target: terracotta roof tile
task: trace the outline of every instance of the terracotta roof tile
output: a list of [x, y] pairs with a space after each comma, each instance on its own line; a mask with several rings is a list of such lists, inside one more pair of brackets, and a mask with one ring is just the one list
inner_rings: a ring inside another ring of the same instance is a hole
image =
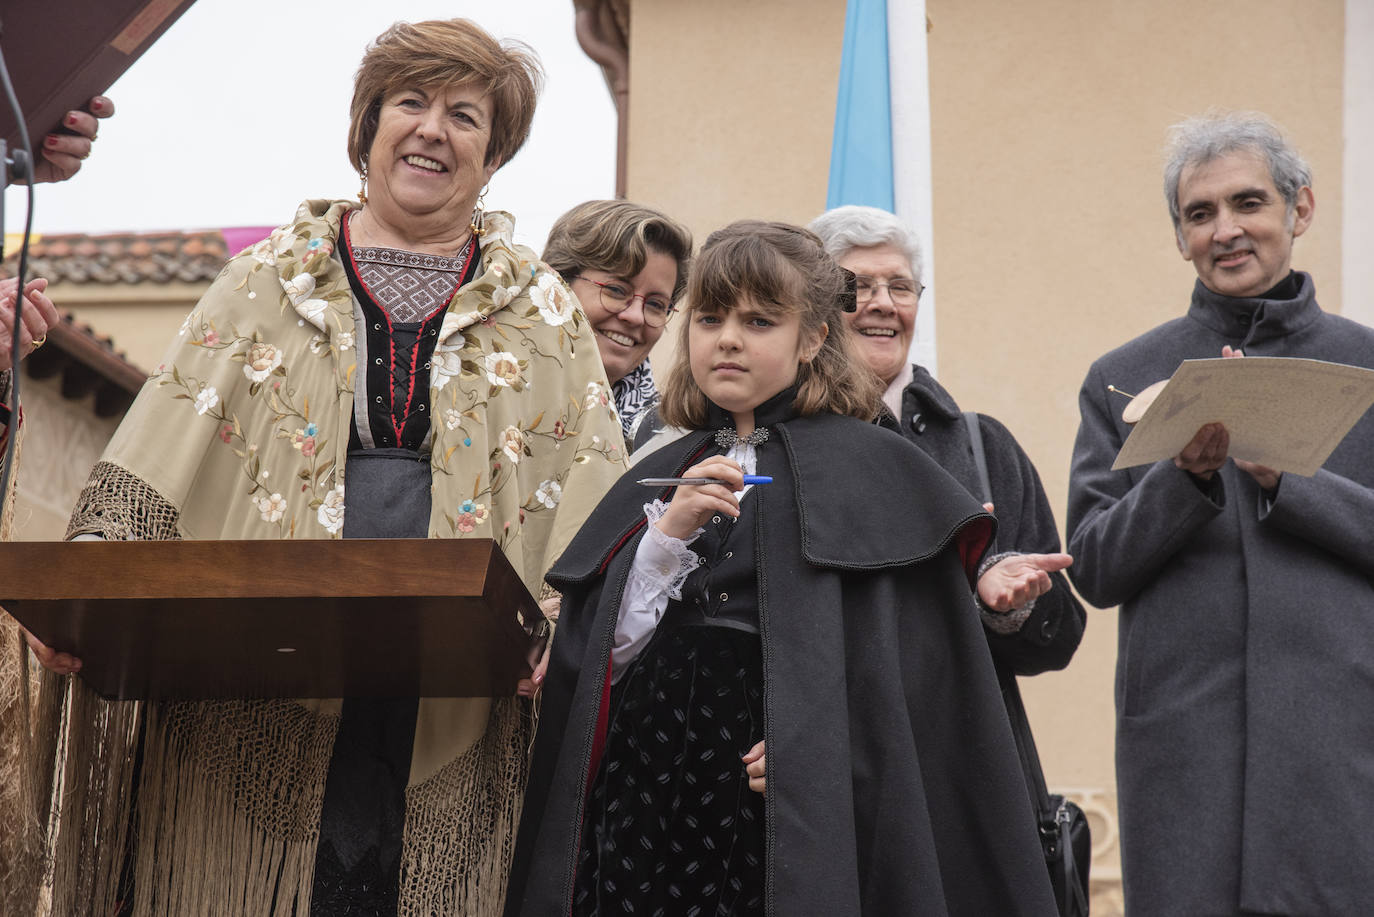
[[[208, 282], [216, 277], [230, 253], [221, 230], [189, 232], [127, 233], [92, 236], [85, 234], [43, 235], [30, 244], [29, 270], [30, 276], [45, 277], [54, 282], [120, 284], [187, 282]], [[13, 276], [17, 270], [18, 251], [14, 249], [0, 266], [0, 276]]]

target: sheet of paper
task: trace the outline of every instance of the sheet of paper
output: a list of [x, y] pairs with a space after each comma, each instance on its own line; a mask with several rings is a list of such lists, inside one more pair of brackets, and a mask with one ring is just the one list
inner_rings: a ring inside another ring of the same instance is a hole
[[1315, 473], [1362, 415], [1374, 404], [1374, 370], [1310, 359], [1249, 357], [1228, 359], [1221, 358], [1184, 361], [1132, 431], [1113, 465], [1114, 470], [1175, 457], [1205, 423], [1222, 422], [1230, 433], [1229, 457], [1252, 461], [1279, 470], [1309, 476]]

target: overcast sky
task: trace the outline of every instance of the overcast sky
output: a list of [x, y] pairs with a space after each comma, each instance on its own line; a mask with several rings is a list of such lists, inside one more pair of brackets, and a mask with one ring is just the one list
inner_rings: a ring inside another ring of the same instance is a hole
[[[94, 154], [73, 181], [36, 188], [34, 226], [36, 233], [101, 232], [276, 225], [289, 221], [299, 201], [311, 197], [354, 197], [359, 181], [347, 161], [346, 142], [353, 75], [366, 44], [395, 20], [471, 17], [498, 38], [521, 39], [539, 52], [547, 77], [530, 138], [520, 153], [493, 178], [486, 205], [515, 214], [518, 239], [539, 249], [553, 220], [576, 202], [614, 196], [615, 112], [600, 70], [576, 45], [573, 0], [326, 0], [198, 0], [109, 91], [118, 113], [103, 124]], [[22, 231], [26, 193], [14, 187], [5, 192], [6, 232]]]

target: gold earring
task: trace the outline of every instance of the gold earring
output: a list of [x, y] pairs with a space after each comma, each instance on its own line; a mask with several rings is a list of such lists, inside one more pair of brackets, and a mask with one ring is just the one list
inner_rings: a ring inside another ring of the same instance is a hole
[[360, 170], [361, 185], [357, 196], [360, 204], [364, 206], [367, 202], [367, 170], [365, 166]]
[[470, 223], [470, 229], [473, 234], [479, 237], [483, 236], [485, 232], [484, 198], [489, 186], [484, 186], [480, 192], [474, 209]]

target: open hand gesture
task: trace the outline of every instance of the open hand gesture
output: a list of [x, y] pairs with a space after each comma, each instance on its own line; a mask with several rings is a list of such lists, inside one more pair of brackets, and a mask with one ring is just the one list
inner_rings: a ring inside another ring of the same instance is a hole
[[1004, 558], [984, 572], [977, 582], [978, 599], [990, 610], [1003, 613], [1025, 606], [1028, 602], [1049, 591], [1053, 584], [1050, 574], [1066, 568], [1073, 563], [1072, 555], [1064, 553], [1045, 554], [1017, 554]]

